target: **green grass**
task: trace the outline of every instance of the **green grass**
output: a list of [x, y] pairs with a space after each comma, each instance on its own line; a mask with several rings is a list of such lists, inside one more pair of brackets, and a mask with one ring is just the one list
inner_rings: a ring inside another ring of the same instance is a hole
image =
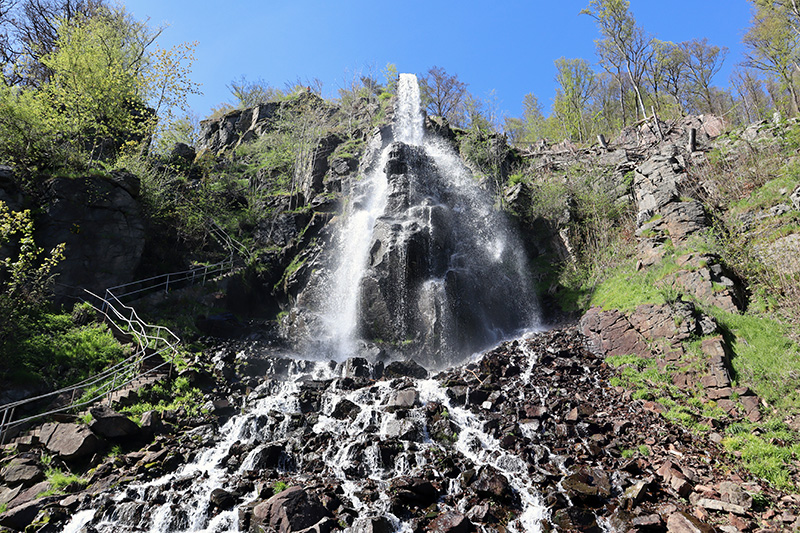
[[44, 313], [26, 317], [19, 336], [0, 346], [0, 378], [8, 379], [13, 382], [35, 382], [44, 380], [62, 386], [81, 380], [124, 358], [124, 348], [115, 339], [105, 324], [93, 323], [78, 326], [70, 313]]
[[74, 474], [66, 473], [57, 468], [48, 468], [45, 474], [50, 487], [47, 491], [37, 494], [36, 498], [39, 498], [63, 493], [64, 490], [69, 484], [76, 483], [82, 487], [86, 486], [88, 481]]
[[800, 346], [788, 338], [788, 328], [780, 322], [765, 316], [740, 315], [726, 312], [716, 309], [710, 309], [711, 313], [722, 327], [733, 354], [731, 362], [737, 383], [751, 387], [762, 399], [783, 412], [800, 413]]
[[276, 495], [283, 491], [287, 489], [289, 485], [285, 482], [283, 481], [279, 481], [274, 484], [272, 488], [274, 496], [275, 495]]
[[132, 418], [137, 422], [145, 412], [175, 410], [184, 408], [189, 416], [196, 416], [202, 413], [201, 408], [204, 398], [200, 390], [190, 386], [186, 378], [178, 377], [169, 384], [157, 383], [152, 385], [139, 393], [141, 401], [137, 403], [122, 409], [121, 411]]
[[662, 304], [674, 299], [679, 295], [671, 283], [671, 275], [680, 269], [671, 258], [659, 264], [644, 270], [636, 271], [635, 266], [628, 264], [621, 267], [610, 277], [596, 287], [589, 301], [590, 306], [599, 306], [606, 310], [617, 309], [624, 312], [628, 312], [643, 304]]
[[761, 210], [768, 209], [781, 203], [790, 204], [789, 195], [800, 183], [800, 181], [795, 171], [785, 171], [782, 176], [771, 179], [755, 190], [749, 195], [731, 204], [730, 208], [732, 213], [736, 214], [748, 211]]
[[[800, 444], [792, 440], [787, 444], [775, 435], [788, 436], [781, 432], [770, 432], [760, 435], [756, 435], [750, 432], [742, 431], [728, 436], [723, 440], [723, 444], [728, 451], [740, 453], [743, 466], [757, 476], [769, 482], [776, 487], [782, 489], [797, 489], [791, 479], [788, 469], [800, 456]], [[788, 437], [794, 439], [794, 434]]]

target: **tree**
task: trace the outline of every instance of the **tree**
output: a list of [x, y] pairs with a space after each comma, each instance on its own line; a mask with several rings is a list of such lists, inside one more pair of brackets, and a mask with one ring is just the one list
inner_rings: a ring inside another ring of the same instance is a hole
[[768, 115], [767, 111], [769, 107], [769, 97], [764, 91], [764, 86], [762, 80], [751, 70], [737, 67], [731, 75], [730, 80], [732, 86], [738, 95], [738, 111], [743, 122], [748, 124], [767, 117]]
[[157, 34], [120, 8], [98, 12], [91, 17], [78, 16], [60, 21], [53, 51], [40, 57], [40, 62], [49, 74], [47, 79], [38, 87], [27, 85], [10, 86], [4, 83], [0, 97], [7, 106], [0, 110], [0, 155], [24, 166], [18, 170], [85, 166], [87, 159], [113, 156], [124, 143], [132, 142], [142, 148], [173, 121], [177, 109], [186, 110], [186, 96], [198, 90], [189, 77], [192, 60], [193, 45], [179, 45], [170, 50], [162, 50], [152, 45]]
[[629, 0], [592, 0], [588, 8], [582, 10], [580, 14], [587, 14], [596, 20], [599, 29], [604, 38], [596, 42], [598, 53], [601, 61], [614, 66], [624, 65], [636, 97], [643, 118], [647, 117], [642, 94], [642, 83], [645, 67], [652, 52], [651, 43], [652, 39], [637, 25], [629, 7]]
[[685, 107], [682, 96], [684, 92], [686, 83], [684, 51], [681, 47], [671, 42], [667, 42], [664, 52], [662, 63], [662, 68], [663, 82], [665, 90], [673, 99], [678, 111], [681, 116], [685, 114]]
[[679, 45], [682, 52], [682, 58], [688, 85], [688, 91], [700, 99], [706, 110], [712, 113], [716, 112], [714, 93], [711, 83], [713, 78], [720, 70], [728, 53], [728, 48], [710, 45], [707, 38], [685, 41]]
[[557, 70], [556, 79], [558, 85], [553, 110], [561, 122], [565, 132], [570, 137], [582, 141], [589, 136], [589, 127], [584, 116], [585, 108], [591, 97], [596, 84], [596, 78], [589, 64], [584, 59], [571, 59], [561, 58], [555, 62]]
[[241, 109], [245, 109], [279, 99], [285, 96], [283, 92], [275, 88], [260, 78], [255, 81], [248, 81], [245, 76], [241, 76], [238, 80], [234, 80], [227, 87], [236, 101], [235, 107]]
[[752, 25], [743, 40], [747, 50], [745, 65], [769, 74], [777, 80], [781, 88], [789, 93], [790, 97], [789, 111], [794, 115], [800, 108], [800, 93], [797, 86], [797, 77], [800, 72], [800, 14], [796, 0], [776, 1], [755, 0], [755, 9], [753, 13]]
[[450, 75], [441, 67], [435, 66], [427, 71], [427, 74], [419, 78], [421, 95], [423, 103], [430, 114], [445, 117], [449, 122], [461, 126], [464, 114], [464, 105], [467, 94], [466, 88], [467, 84], [460, 81], [456, 75]]
[[33, 241], [34, 225], [30, 210], [16, 212], [9, 210], [4, 202], [0, 200], [0, 248], [5, 252], [0, 260], [0, 345], [13, 336], [18, 327], [21, 318], [43, 307], [49, 297], [54, 279], [52, 270], [63, 257], [64, 243], [58, 245], [47, 254]]
[[0, 0], [0, 26], [5, 26], [6, 32], [4, 37], [0, 39], [0, 60], [3, 73], [8, 83], [15, 85], [22, 85], [39, 87], [48, 80], [51, 72], [40, 60], [56, 50], [59, 26], [65, 21], [69, 23], [78, 19], [95, 17], [109, 10], [104, 0]]

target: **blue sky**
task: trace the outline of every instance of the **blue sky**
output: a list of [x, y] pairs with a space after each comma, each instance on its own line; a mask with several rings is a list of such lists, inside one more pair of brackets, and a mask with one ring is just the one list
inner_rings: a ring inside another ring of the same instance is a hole
[[[190, 98], [191, 108], [202, 119], [213, 106], [232, 99], [226, 85], [244, 75], [249, 80], [261, 79], [279, 88], [298, 79], [320, 78], [325, 96], [333, 96], [355, 74], [372, 72], [379, 76], [386, 63], [395, 63], [400, 72], [423, 73], [436, 64], [468, 84], [468, 91], [483, 99], [494, 89], [500, 114], [520, 116], [523, 96], [532, 91], [548, 111], [555, 91], [554, 59], [581, 57], [595, 64], [594, 41], [599, 36], [592, 18], [578, 14], [590, 0], [425, 0], [406, 0], [399, 2], [352, 0], [309, 0], [269, 1], [239, 0], [123, 0], [124, 5], [140, 20], [149, 17], [152, 25], [169, 24], [159, 41], [164, 48], [183, 41], [198, 41], [193, 79], [201, 84], [203, 95]], [[716, 82], [725, 87], [731, 68], [742, 59], [741, 38], [750, 21], [750, 3], [746, 0], [631, 0], [631, 9], [641, 27], [663, 40], [678, 41], [706, 37], [714, 44], [730, 48], [730, 54]]]

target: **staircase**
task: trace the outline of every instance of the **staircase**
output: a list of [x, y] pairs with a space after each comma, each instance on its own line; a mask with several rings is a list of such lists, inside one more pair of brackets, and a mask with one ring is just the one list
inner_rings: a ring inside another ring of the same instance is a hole
[[209, 221], [209, 233], [231, 252], [228, 258], [212, 265], [202, 265], [185, 271], [170, 273], [109, 288], [102, 297], [87, 290], [87, 300], [102, 317], [119, 342], [136, 344], [136, 351], [131, 357], [79, 383], [45, 394], [0, 406], [0, 446], [11, 444], [32, 444], [38, 437], [38, 428], [24, 432], [43, 418], [74, 420], [86, 414], [88, 407], [99, 401], [109, 403], [127, 401], [140, 388], [170, 378], [181, 339], [166, 327], [148, 324], [140, 318], [134, 308], [122, 302], [123, 297], [129, 302], [158, 291], [168, 294], [173, 290], [228, 276], [235, 272], [241, 261], [237, 261], [237, 256], [250, 257], [250, 252], [242, 244], [229, 237], [215, 222]]

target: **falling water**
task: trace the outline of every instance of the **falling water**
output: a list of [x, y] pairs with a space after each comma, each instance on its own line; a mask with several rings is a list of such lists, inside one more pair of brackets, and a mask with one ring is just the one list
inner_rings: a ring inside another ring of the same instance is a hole
[[398, 82], [395, 118], [391, 131], [374, 137], [364, 161], [360, 177], [351, 183], [351, 190], [331, 246], [327, 249], [317, 272], [299, 298], [300, 310], [310, 326], [305, 340], [315, 344], [317, 351], [339, 360], [357, 354], [359, 344], [376, 343], [392, 352], [416, 357], [429, 367], [445, 367], [524, 329], [537, 325], [538, 313], [527, 272], [528, 267], [523, 248], [488, 194], [447, 141], [425, 131], [418, 84], [415, 75], [402, 74]]

